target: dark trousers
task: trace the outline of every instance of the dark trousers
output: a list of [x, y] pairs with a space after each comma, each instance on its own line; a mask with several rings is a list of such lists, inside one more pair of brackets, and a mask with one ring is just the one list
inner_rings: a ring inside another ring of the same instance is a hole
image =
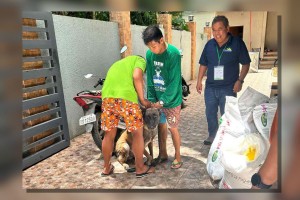
[[233, 92], [233, 88], [217, 88], [207, 87], [206, 86], [204, 95], [205, 99], [206, 111], [206, 115], [208, 126], [209, 137], [215, 138], [218, 128], [218, 119], [217, 115], [218, 111], [218, 107], [220, 109], [221, 117], [224, 113], [226, 97], [227, 96], [232, 96], [236, 97], [236, 93]]

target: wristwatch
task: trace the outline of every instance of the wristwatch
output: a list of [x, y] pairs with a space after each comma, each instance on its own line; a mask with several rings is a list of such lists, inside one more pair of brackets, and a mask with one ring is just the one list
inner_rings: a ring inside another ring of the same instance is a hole
[[256, 173], [252, 176], [251, 181], [252, 185], [261, 189], [268, 189], [273, 185], [267, 185], [263, 183], [259, 174], [257, 173]]
[[161, 100], [160, 99], [159, 103], [162, 107], [164, 104], [165, 103]]
[[245, 80], [238, 79], [238, 81], [240, 81], [243, 85], [244, 81]]

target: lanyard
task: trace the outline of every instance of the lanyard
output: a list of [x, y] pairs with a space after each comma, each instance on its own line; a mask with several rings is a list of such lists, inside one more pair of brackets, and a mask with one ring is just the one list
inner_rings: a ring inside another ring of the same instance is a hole
[[218, 50], [218, 46], [216, 46], [217, 53], [218, 57], [218, 65], [220, 65], [220, 61], [225, 48], [226, 48], [227, 44], [226, 44], [221, 53], [221, 55], [220, 55]]

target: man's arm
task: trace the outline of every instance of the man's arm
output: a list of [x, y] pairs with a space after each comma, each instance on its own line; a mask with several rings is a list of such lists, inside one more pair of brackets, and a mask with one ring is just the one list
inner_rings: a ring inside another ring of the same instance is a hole
[[236, 93], [241, 91], [243, 82], [249, 70], [250, 66], [250, 64], [245, 64], [247, 65], [242, 65], [242, 69], [239, 76], [238, 81], [237, 79], [234, 85], [233, 91]]
[[144, 89], [143, 80], [143, 72], [141, 68], [135, 68], [133, 74], [133, 79], [136, 92], [137, 92], [140, 103], [147, 108], [150, 107], [151, 107], [151, 103], [146, 99], [144, 97], [144, 92], [143, 87]]
[[207, 70], [207, 66], [201, 65], [200, 63], [198, 77], [197, 82], [196, 89], [199, 94], [201, 94], [202, 90], [202, 80]]
[[147, 80], [147, 99], [152, 102], [153, 102], [153, 103], [157, 101], [156, 93], [154, 87], [153, 76], [151, 66], [152, 68], [151, 63], [150, 65], [148, 58], [147, 61], [147, 65], [146, 63], [147, 68], [146, 72]]

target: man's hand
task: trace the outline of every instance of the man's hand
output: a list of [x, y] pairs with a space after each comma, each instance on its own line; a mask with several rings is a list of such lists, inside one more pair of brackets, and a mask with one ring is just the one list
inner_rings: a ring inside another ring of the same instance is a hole
[[196, 87], [197, 92], [200, 94], [201, 94], [202, 90], [202, 81], [198, 81]]
[[149, 108], [152, 107], [152, 105], [151, 107], [152, 103], [146, 99], [142, 99], [140, 102], [145, 108]]
[[233, 92], [236, 93], [240, 92], [242, 88], [242, 84], [241, 81], [237, 80], [234, 85]]
[[200, 64], [199, 70], [198, 77], [197, 81], [196, 90], [200, 95], [202, 92], [202, 80], [207, 70], [207, 66], [201, 65]]
[[163, 108], [163, 107], [160, 103], [159, 105], [159, 101], [157, 102], [153, 104], [152, 103], [152, 107], [159, 109]]

